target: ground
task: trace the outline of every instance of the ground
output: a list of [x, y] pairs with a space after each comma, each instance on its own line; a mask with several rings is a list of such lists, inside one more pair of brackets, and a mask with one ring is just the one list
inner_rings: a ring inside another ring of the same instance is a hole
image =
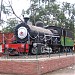
[[[45, 74], [43, 75], [75, 75], [75, 65], [71, 65], [71, 66], [65, 68], [52, 72]], [[15, 75], [13, 74], [0, 74], [1, 75]]]
[[45, 74], [43, 75], [75, 75], [75, 65], [72, 65], [66, 68], [62, 69], [52, 72]]

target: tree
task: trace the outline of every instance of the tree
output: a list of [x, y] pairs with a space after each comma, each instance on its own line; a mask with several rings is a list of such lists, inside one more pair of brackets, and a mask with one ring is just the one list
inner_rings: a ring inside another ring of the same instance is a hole
[[[51, 1], [53, 0], [31, 0], [31, 3], [30, 8], [26, 11], [29, 15], [30, 12], [30, 15], [31, 13], [30, 18], [34, 25], [36, 21], [39, 20], [43, 21], [44, 22], [45, 20], [46, 24], [48, 24], [49, 23], [51, 14], [51, 8], [53, 5], [55, 0]], [[40, 5], [40, 3], [44, 4], [44, 6]], [[55, 8], [54, 12], [56, 10]], [[39, 4], [38, 5], [38, 3], [39, 3]], [[55, 6], [56, 8], [56, 5]], [[46, 22], [46, 21], [47, 21], [48, 22]]]
[[[6, 3], [3, 3], [3, 0], [1, 0], [1, 5], [0, 9], [1, 7], [0, 16], [0, 23], [2, 27], [3, 30], [1, 31], [8, 32], [13, 32], [15, 25], [18, 24], [18, 20], [17, 22], [16, 18], [13, 18], [7, 19], [7, 21], [2, 20], [1, 15], [1, 13], [3, 13], [8, 16], [13, 15], [13, 14], [19, 19], [20, 19], [21, 22], [23, 22], [16, 14], [13, 9], [11, 2], [8, 0], [8, 3], [4, 4]], [[4, 29], [3, 27], [3, 23], [1, 22], [6, 22], [4, 23], [7, 25]], [[6, 24], [6, 23], [7, 23], [8, 24]]]
[[10, 6], [9, 5], [5, 6], [3, 2], [3, 0], [1, 0], [0, 9], [0, 24], [4, 22], [4, 20], [2, 20], [2, 12], [7, 15], [9, 15], [11, 11]]
[[7, 20], [7, 27], [3, 28], [3, 32], [7, 32], [5, 33], [10, 32], [14, 32], [14, 29], [17, 24], [18, 24], [18, 20], [15, 19], [17, 18], [11, 18]]
[[[75, 13], [75, 6], [74, 8], [75, 5], [74, 4], [66, 3], [68, 2], [64, 3], [63, 4], [62, 10], [65, 15], [66, 19], [64, 19], [64, 24], [65, 26], [63, 27], [70, 29], [73, 33], [74, 31], [74, 25], [75, 19], [74, 21]], [[67, 16], [66, 17], [66, 15], [67, 15]]]

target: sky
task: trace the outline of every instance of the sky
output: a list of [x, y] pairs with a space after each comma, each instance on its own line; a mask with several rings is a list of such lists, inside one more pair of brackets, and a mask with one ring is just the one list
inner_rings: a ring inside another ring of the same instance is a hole
[[[19, 16], [21, 15], [22, 9], [23, 9], [27, 10], [30, 5], [30, 0], [9, 0], [10, 1], [11, 1], [12, 6], [16, 14]], [[75, 3], [74, 0], [56, 0], [58, 3], [67, 2], [71, 3]], [[4, 3], [5, 1], [8, 5], [8, 0], [7, 0], [3, 0]], [[1, 1], [1, 0], [0, 0], [0, 1]]]
[[[30, 5], [30, 0], [9, 0], [11, 3], [14, 10], [18, 17], [19, 16], [20, 18], [22, 11], [22, 9], [27, 10]], [[67, 2], [74, 4], [75, 2], [74, 0], [56, 0], [58, 3]], [[3, 0], [3, 3], [6, 3], [8, 6], [8, 3], [9, 5], [8, 0]], [[2, 14], [2, 18], [6, 18], [5, 15]], [[0, 31], [2, 29], [0, 26]], [[11, 15], [10, 18], [12, 17]], [[1, 0], [0, 1], [1, 3]]]
[[[26, 10], [30, 5], [30, 0], [12, 0], [13, 6], [14, 9], [17, 14], [20, 15], [21, 14], [21, 10], [24, 9]], [[74, 3], [74, 0], [55, 0], [59, 3], [65, 2]]]

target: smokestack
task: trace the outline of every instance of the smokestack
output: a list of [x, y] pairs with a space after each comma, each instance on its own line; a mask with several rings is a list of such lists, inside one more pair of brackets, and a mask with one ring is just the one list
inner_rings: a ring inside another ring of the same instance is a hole
[[29, 19], [29, 17], [24, 17], [24, 21], [27, 25], [27, 23]]

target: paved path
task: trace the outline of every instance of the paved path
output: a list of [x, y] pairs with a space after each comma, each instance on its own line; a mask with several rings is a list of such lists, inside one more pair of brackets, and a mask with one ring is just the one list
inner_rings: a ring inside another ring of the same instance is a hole
[[70, 66], [66, 68], [62, 69], [52, 72], [51, 72], [43, 75], [75, 75], [75, 65], [71, 65], [73, 66]]
[[[75, 65], [71, 65], [73, 66], [70, 66], [66, 68], [62, 69], [52, 72], [45, 74], [42, 75], [75, 75]], [[0, 74], [1, 75], [16, 75], [14, 74]], [[18, 75], [19, 75], [19, 74], [18, 73]]]

